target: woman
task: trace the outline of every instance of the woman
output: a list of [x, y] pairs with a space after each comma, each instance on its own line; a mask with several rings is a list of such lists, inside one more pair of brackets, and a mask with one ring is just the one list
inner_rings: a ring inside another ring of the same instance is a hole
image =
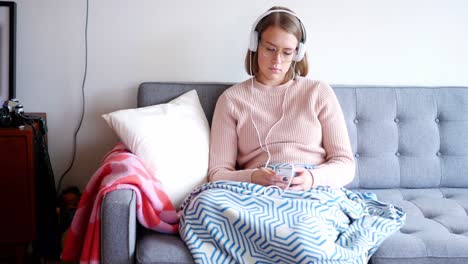
[[[212, 123], [210, 150], [209, 182], [193, 190], [182, 206], [179, 232], [190, 251], [196, 263], [350, 263], [365, 264], [385, 238], [404, 224], [405, 216], [402, 210], [378, 201], [374, 195], [355, 193], [341, 187], [352, 181], [355, 168], [343, 115], [333, 90], [326, 83], [305, 78], [308, 70], [305, 49], [306, 40], [304, 27], [296, 15], [286, 8], [274, 7], [264, 14], [254, 23], [251, 42], [246, 58], [246, 70], [254, 77], [228, 89], [218, 99]], [[289, 166], [289, 173], [282, 174], [279, 170]]]
[[[351, 182], [354, 176], [355, 166], [343, 114], [334, 92], [326, 83], [305, 78], [308, 72], [307, 56], [305, 54], [305, 44], [306, 38], [304, 26], [298, 17], [289, 9], [282, 7], [273, 7], [255, 22], [251, 34], [251, 43], [245, 59], [246, 71], [254, 77], [226, 90], [220, 97], [217, 103], [212, 123], [211, 134], [209, 181], [227, 180], [251, 182], [265, 186], [277, 186], [283, 189], [305, 191], [317, 186], [341, 187]], [[275, 164], [292, 164], [298, 176], [291, 179], [275, 173]]]

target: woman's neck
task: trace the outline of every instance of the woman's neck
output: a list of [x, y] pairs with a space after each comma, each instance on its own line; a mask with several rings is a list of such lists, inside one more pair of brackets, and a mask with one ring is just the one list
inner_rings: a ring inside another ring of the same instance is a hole
[[283, 79], [282, 81], [276, 80], [268, 80], [264, 79], [260, 76], [256, 76], [255, 79], [257, 82], [265, 86], [271, 87], [275, 87], [280, 86], [288, 82], [290, 80]]

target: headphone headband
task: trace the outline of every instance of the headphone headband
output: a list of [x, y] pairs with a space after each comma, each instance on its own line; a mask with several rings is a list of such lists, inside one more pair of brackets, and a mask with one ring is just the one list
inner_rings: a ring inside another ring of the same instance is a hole
[[250, 39], [249, 50], [253, 52], [256, 52], [258, 48], [259, 34], [259, 33], [256, 29], [257, 26], [260, 21], [267, 16], [273, 13], [284, 13], [289, 14], [293, 16], [298, 20], [301, 27], [302, 35], [302, 40], [299, 40], [297, 53], [293, 60], [297, 62], [301, 61], [303, 58], [305, 54], [306, 34], [305, 28], [299, 16], [292, 12], [287, 10], [277, 9], [273, 9], [275, 10], [270, 10], [264, 13], [260, 16], [256, 20], [253, 25], [251, 30]]

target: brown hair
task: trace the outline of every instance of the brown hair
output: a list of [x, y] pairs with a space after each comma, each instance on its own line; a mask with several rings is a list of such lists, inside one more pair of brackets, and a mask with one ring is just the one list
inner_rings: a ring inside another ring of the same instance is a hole
[[[281, 28], [287, 32], [293, 34], [297, 38], [298, 42], [304, 41], [301, 23], [298, 18], [290, 14], [281, 12], [274, 12], [261, 19], [258, 23], [255, 29], [258, 33], [258, 37], [261, 38], [262, 34], [268, 27], [272, 26], [276, 26]], [[295, 75], [300, 76], [306, 76], [308, 72], [307, 54], [306, 53], [301, 61], [297, 62], [292, 62], [290, 68], [286, 74], [284, 79], [292, 79], [294, 75], [292, 66], [295, 63]], [[256, 75], [259, 69], [258, 62], [258, 53], [248, 50], [246, 54], [245, 61], [245, 69], [250, 76], [251, 74]], [[283, 10], [288, 11], [294, 13], [289, 9], [284, 7], [276, 6], [269, 9], [268, 11], [273, 10]]]

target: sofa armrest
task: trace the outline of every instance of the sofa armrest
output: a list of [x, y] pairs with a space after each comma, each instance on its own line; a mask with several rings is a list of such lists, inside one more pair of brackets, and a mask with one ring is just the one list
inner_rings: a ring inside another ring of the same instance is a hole
[[101, 259], [102, 263], [110, 263], [114, 264], [127, 263], [133, 263], [134, 259], [136, 239], [136, 231], [137, 227], [136, 216], [136, 194], [131, 190], [114, 190], [104, 196], [101, 208]]

